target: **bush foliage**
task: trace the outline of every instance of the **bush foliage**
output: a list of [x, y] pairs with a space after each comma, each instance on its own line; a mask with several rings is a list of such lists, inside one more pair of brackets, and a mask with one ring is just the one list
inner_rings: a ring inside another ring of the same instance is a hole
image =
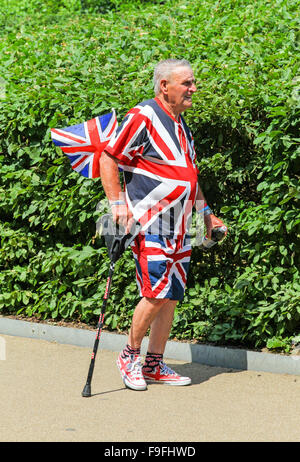
[[[256, 1], [244, 0], [112, 1], [90, 0], [2, 0], [0, 7], [1, 36], [0, 119], [0, 222], [1, 240], [0, 309], [2, 313], [95, 323], [101, 305], [109, 262], [105, 246], [95, 235], [96, 205], [105, 196], [99, 180], [87, 180], [72, 171], [62, 153], [51, 142], [49, 129], [75, 124], [107, 112], [114, 106], [119, 122], [131, 106], [153, 95], [152, 74], [155, 63], [169, 57], [186, 58], [192, 63], [198, 87], [193, 108], [185, 117], [194, 134], [201, 184], [210, 205], [230, 228], [228, 238], [216, 249], [205, 255], [195, 246], [185, 299], [176, 310], [172, 333], [173, 338], [220, 344], [289, 349], [292, 340], [300, 332], [299, 235], [300, 226], [299, 203], [299, 89], [297, 35], [297, 2], [293, 0]], [[138, 299], [133, 261], [129, 249], [117, 266], [105, 323], [112, 330], [125, 331], [129, 326], [134, 307]]]

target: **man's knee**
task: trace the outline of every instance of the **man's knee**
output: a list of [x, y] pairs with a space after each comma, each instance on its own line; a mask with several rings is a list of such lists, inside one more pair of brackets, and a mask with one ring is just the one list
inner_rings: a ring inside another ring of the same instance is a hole
[[157, 307], [160, 307], [164, 305], [169, 302], [169, 299], [167, 298], [163, 298], [163, 299], [148, 297], [144, 297], [145, 300], [150, 304]]

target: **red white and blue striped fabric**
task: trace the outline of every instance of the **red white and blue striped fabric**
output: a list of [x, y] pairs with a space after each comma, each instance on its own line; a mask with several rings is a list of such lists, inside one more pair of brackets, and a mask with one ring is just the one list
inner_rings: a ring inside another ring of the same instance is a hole
[[96, 178], [100, 177], [100, 169], [99, 162], [101, 154], [110, 140], [118, 125], [114, 109], [112, 112], [92, 119], [82, 123], [64, 128], [60, 129], [57, 128], [51, 129], [51, 136], [52, 140], [56, 146], [60, 147], [67, 156], [74, 170], [87, 178]]
[[183, 300], [184, 294], [191, 255], [191, 246], [190, 237], [186, 235], [180, 238], [173, 239], [169, 239], [162, 236], [146, 234], [147, 235], [140, 234], [131, 246], [135, 260], [136, 266], [136, 278], [141, 297], [142, 296], [153, 298], [168, 298], [174, 300]]
[[117, 158], [123, 170], [126, 187], [126, 197], [128, 205], [136, 221], [140, 222], [144, 231], [166, 236], [183, 235], [188, 227], [197, 193], [198, 170], [196, 164], [196, 156], [193, 137], [182, 115], [178, 121], [167, 111], [158, 99], [154, 98], [140, 103], [129, 111], [117, 129], [105, 150], [109, 154]]

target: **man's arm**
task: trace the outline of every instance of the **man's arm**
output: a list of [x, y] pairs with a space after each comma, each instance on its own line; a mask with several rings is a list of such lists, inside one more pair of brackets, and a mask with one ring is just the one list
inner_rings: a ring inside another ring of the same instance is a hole
[[100, 158], [100, 168], [102, 184], [106, 195], [110, 203], [114, 221], [122, 225], [126, 228], [126, 232], [128, 232], [133, 224], [133, 216], [126, 204], [125, 194], [122, 189], [119, 176], [118, 161], [113, 157], [104, 151]]

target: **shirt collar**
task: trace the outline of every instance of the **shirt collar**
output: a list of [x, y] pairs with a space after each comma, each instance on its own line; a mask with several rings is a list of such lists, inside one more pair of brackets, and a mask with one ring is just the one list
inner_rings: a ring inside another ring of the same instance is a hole
[[155, 97], [154, 99], [157, 103], [166, 113], [169, 117], [178, 124], [181, 124], [181, 115], [179, 115], [179, 119], [178, 122], [175, 118], [167, 109], [162, 103], [158, 97]]

